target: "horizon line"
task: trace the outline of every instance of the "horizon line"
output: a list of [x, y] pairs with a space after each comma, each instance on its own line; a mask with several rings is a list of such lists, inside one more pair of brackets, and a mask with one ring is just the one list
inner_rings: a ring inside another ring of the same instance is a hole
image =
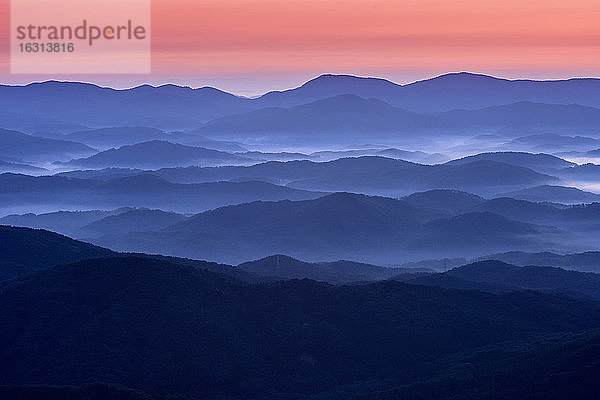
[[256, 95], [250, 96], [240, 95], [230, 91], [211, 85], [197, 86], [176, 83], [172, 81], [168, 81], [159, 84], [143, 83], [131, 86], [125, 86], [121, 87], [101, 84], [90, 80], [71, 80], [67, 79], [63, 80], [59, 79], [33, 80], [27, 83], [17, 84], [1, 83], [0, 87], [25, 87], [38, 84], [59, 83], [70, 83], [94, 86], [98, 88], [119, 91], [131, 90], [143, 87], [161, 88], [162, 87], [172, 86], [184, 89], [196, 90], [205, 89], [211, 89], [215, 90], [238, 97], [251, 99], [260, 97], [273, 92], [283, 92], [299, 88], [308, 83], [323, 77], [344, 77], [370, 80], [368, 79], [384, 81], [402, 87], [441, 78], [448, 76], [465, 75], [483, 77], [498, 80], [512, 82], [564, 82], [578, 80], [598, 80], [600, 77], [588, 76], [573, 76], [568, 78], [558, 79], [513, 78], [476, 72], [464, 71], [465, 70], [443, 73], [426, 78], [416, 80], [405, 83], [398, 83], [388, 78], [377, 76], [363, 75], [348, 73], [322, 73], [304, 81], [297, 85], [282, 89], [271, 89]]

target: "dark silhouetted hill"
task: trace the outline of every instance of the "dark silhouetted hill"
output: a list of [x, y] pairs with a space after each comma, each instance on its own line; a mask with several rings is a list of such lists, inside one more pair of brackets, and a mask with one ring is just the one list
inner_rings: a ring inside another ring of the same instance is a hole
[[467, 281], [510, 286], [516, 288], [560, 293], [568, 295], [600, 300], [600, 274], [570, 271], [555, 267], [533, 266], [517, 266], [498, 261], [491, 260], [477, 262], [453, 269], [442, 274]]
[[[472, 291], [459, 291], [387, 281], [368, 285], [336, 286], [305, 280], [249, 285], [221, 275], [158, 260], [131, 257], [91, 260], [51, 268], [8, 283], [0, 290], [0, 318], [3, 328], [0, 332], [0, 384], [22, 385], [29, 382], [78, 385], [93, 381], [106, 381], [131, 387], [158, 396], [176, 394], [199, 398], [256, 398], [276, 394], [286, 398], [294, 394], [301, 397], [355, 385], [355, 391], [372, 393], [368, 381], [390, 389], [396, 384], [422, 382], [429, 376], [448, 373], [448, 366], [463, 367], [453, 359], [470, 354], [475, 365], [480, 365], [477, 356], [486, 357], [485, 349], [496, 346], [516, 353], [537, 348], [526, 343], [544, 338], [595, 329], [600, 323], [600, 306], [595, 302], [533, 292], [520, 292], [498, 295]], [[480, 372], [494, 371], [489, 365]], [[489, 377], [482, 384], [494, 382]]]
[[0, 281], [25, 275], [34, 271], [58, 264], [70, 263], [84, 259], [112, 256], [115, 252], [86, 243], [74, 240], [58, 234], [46, 231], [0, 225]]

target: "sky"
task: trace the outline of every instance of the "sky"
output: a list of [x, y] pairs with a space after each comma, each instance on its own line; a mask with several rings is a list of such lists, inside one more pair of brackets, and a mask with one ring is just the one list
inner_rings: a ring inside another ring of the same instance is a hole
[[600, 0], [485, 0], [199, 0], [152, 0], [152, 61], [151, 74], [106, 75], [32, 75], [10, 74], [9, 59], [10, 10], [8, 0], [0, 0], [0, 83], [21, 83], [51, 79], [87, 81], [114, 87], [128, 87], [143, 83], [176, 83], [196, 87], [208, 85], [249, 96], [272, 90], [293, 87], [323, 73], [343, 73], [386, 78], [398, 83], [405, 83], [449, 72], [468, 71], [509, 78], [554, 79], [600, 76]]

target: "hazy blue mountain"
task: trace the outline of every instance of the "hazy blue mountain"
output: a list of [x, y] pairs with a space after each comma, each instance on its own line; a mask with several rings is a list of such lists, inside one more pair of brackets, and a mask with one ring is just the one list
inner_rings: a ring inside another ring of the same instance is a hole
[[574, 238], [569, 236], [566, 232], [550, 226], [544, 226], [513, 220], [497, 214], [488, 212], [472, 212], [456, 216], [434, 220], [426, 223], [420, 235], [416, 235], [407, 247], [425, 252], [426, 250], [442, 252], [449, 257], [456, 257], [481, 251], [489, 253], [491, 248], [505, 247], [513, 249], [531, 247], [564, 246], [573, 243]]
[[[91, 126], [124, 126], [139, 122], [153, 124], [162, 129], [178, 129], [195, 127], [199, 123], [223, 115], [242, 112], [250, 108], [247, 100], [209, 87], [196, 89], [171, 85], [155, 87], [144, 85], [129, 89], [118, 90], [85, 83], [48, 81], [40, 83], [34, 83], [23, 86], [0, 86], [0, 108], [8, 112], [18, 113], [25, 109], [35, 109], [39, 116]], [[189, 123], [181, 126], [185, 120]]]
[[291, 107], [316, 101], [334, 96], [341, 95], [350, 94], [364, 98], [376, 98], [386, 102], [395, 103], [397, 93], [401, 90], [401, 86], [393, 83], [384, 79], [359, 77], [348, 75], [338, 75], [324, 74], [305, 83], [297, 88], [281, 91], [272, 91], [258, 98], [256, 102], [265, 107]]
[[278, 106], [289, 107], [314, 101], [335, 95], [351, 94], [365, 98], [376, 98], [396, 106], [419, 112], [428, 112], [445, 111], [463, 108], [472, 109], [526, 101], [555, 104], [570, 104], [575, 103], [595, 107], [600, 107], [600, 79], [574, 79], [559, 81], [509, 80], [462, 72], [443, 75], [406, 85], [398, 85], [383, 79], [358, 77], [346, 75], [323, 75], [312, 80], [297, 88], [279, 92], [271, 92], [256, 100], [263, 106]]
[[125, 126], [121, 127], [111, 127], [92, 129], [87, 129], [70, 133], [64, 136], [65, 139], [74, 140], [99, 148], [108, 148], [124, 146], [154, 140], [166, 140], [167, 134], [160, 130], [155, 128], [145, 127], [136, 127]]
[[[494, 260], [481, 261], [455, 268], [440, 274], [422, 275], [407, 283], [432, 284], [437, 286], [468, 289], [477, 289], [487, 291], [508, 291], [525, 289], [559, 293], [571, 296], [600, 300], [600, 274], [571, 271], [555, 267], [539, 266], [517, 266]], [[481, 283], [485, 285], [478, 288], [472, 283]], [[472, 285], [468, 287], [459, 287], [460, 284]], [[486, 288], [486, 284], [492, 285]]]
[[0, 174], [0, 208], [7, 210], [28, 206], [31, 210], [40, 207], [45, 209], [52, 208], [59, 210], [71, 209], [78, 210], [94, 208], [113, 209], [121, 207], [133, 207], [156, 208], [178, 212], [193, 213], [229, 204], [235, 204], [259, 200], [308, 199], [319, 197], [322, 193], [309, 192], [262, 182], [217, 182], [198, 184], [178, 184], [169, 182], [155, 175], [144, 174], [104, 181], [87, 179], [80, 179], [61, 176], [48, 176], [36, 177], [12, 174]]
[[167, 135], [163, 139], [171, 142], [184, 144], [186, 145], [205, 148], [215, 150], [234, 153], [235, 152], [244, 152], [248, 150], [240, 143], [232, 141], [216, 140], [212, 139], [193, 133], [193, 131], [187, 131], [185, 132], [168, 132]]
[[[598, 79], [574, 79], [559, 81], [508, 80], [468, 73], [452, 73], [406, 85], [398, 85], [383, 79], [366, 78], [344, 75], [322, 75], [297, 88], [281, 92], [272, 92], [255, 99], [245, 99], [209, 87], [194, 89], [172, 85], [155, 87], [144, 85], [129, 89], [117, 90], [84, 83], [50, 81], [22, 86], [0, 86], [0, 108], [7, 114], [20, 114], [25, 109], [36, 109], [38, 121], [29, 124], [63, 121], [91, 126], [120, 126], [136, 124], [164, 129], [177, 129], [197, 127], [199, 123], [221, 117], [267, 107], [294, 107], [339, 95], [348, 95], [376, 99], [398, 107], [421, 113], [446, 111], [458, 109], [475, 109], [527, 101], [552, 104], [579, 104], [583, 106], [600, 107], [599, 91], [600, 85]], [[554, 120], [563, 121], [559, 114], [549, 116]], [[574, 119], [570, 122], [575, 125], [581, 123]], [[13, 124], [4, 126], [19, 128]]]
[[402, 198], [402, 200], [416, 207], [427, 209], [442, 213], [447, 213], [456, 214], [465, 211], [485, 202], [485, 198], [465, 192], [454, 190], [435, 189], [423, 192], [418, 192]]
[[573, 181], [579, 181], [598, 182], [600, 175], [600, 165], [595, 164], [591, 163], [584, 164], [561, 170], [557, 173], [562, 177]]
[[122, 178], [132, 176], [148, 173], [148, 171], [140, 169], [110, 167], [110, 168], [87, 170], [77, 170], [57, 173], [55, 176], [59, 176], [73, 178], [98, 180], [107, 181], [118, 178]]
[[347, 173], [355, 175], [359, 173], [373, 175], [380, 171], [388, 169], [399, 170], [421, 167], [419, 165], [401, 160], [396, 160], [380, 157], [360, 157], [358, 158], [344, 158], [328, 162], [319, 163], [306, 160], [283, 162], [269, 162], [248, 166], [237, 166], [210, 168], [202, 168], [194, 167], [171, 169], [162, 169], [154, 173], [172, 182], [188, 183], [207, 182], [251, 177], [258, 179], [267, 179], [285, 183], [302, 179], [318, 177], [327, 177]]
[[[528, 168], [487, 160], [482, 160], [465, 163], [433, 165], [426, 165], [414, 164], [392, 160], [379, 159], [371, 157], [362, 159], [360, 163], [348, 160], [344, 161], [340, 160], [339, 165], [344, 163], [350, 167], [345, 171], [338, 172], [312, 178], [293, 180], [288, 186], [307, 190], [336, 191], [347, 191], [390, 196], [406, 195], [411, 192], [439, 188], [460, 190], [485, 195], [496, 193], [503, 187], [508, 188], [522, 188], [539, 184], [554, 183], [558, 182], [558, 178], [536, 172]], [[355, 172], [352, 167], [356, 167], [361, 164], [366, 164], [373, 168], [377, 165], [382, 166], [376, 171], [360, 170]]]
[[84, 168], [104, 168], [109, 167], [155, 169], [164, 167], [187, 166], [194, 164], [214, 165], [228, 163], [242, 163], [249, 160], [229, 153], [197, 147], [187, 146], [170, 142], [154, 140], [146, 142], [109, 149], [89, 157], [72, 160], [61, 165]]
[[600, 149], [593, 149], [595, 150], [591, 150], [585, 153], [586, 156], [591, 157], [600, 157]]
[[58, 234], [46, 231], [0, 225], [0, 265], [0, 281], [11, 279], [54, 265], [74, 262], [85, 259], [112, 256], [115, 252], [86, 243], [77, 241]]
[[22, 159], [28, 161], [53, 161], [57, 159], [63, 160], [72, 158], [76, 156], [85, 156], [96, 153], [95, 150], [83, 144], [71, 141], [50, 139], [28, 135], [20, 132], [3, 129], [0, 129], [0, 157], [4, 159], [8, 158], [15, 159]]
[[60, 139], [64, 139], [64, 135], [91, 129], [90, 127], [80, 124], [76, 124], [65, 122], [49, 122], [47, 123], [40, 123], [32, 125], [28, 125], [18, 130], [31, 135], [50, 138]]
[[438, 188], [456, 189], [485, 194], [495, 194], [502, 190], [516, 190], [535, 185], [558, 182], [558, 178], [538, 173], [526, 168], [491, 161], [483, 160], [462, 164], [424, 165], [381, 157], [359, 157], [357, 158], [346, 158], [320, 163], [309, 161], [269, 162], [246, 167], [234, 167], [200, 168], [194, 167], [159, 170], [153, 173], [170, 181], [185, 183], [230, 180], [241, 178], [272, 181], [298, 188], [311, 188], [311, 190], [344, 191], [391, 196], [406, 195], [416, 191]]
[[475, 256], [498, 251], [498, 249], [536, 251], [548, 248], [574, 249], [583, 245], [571, 234], [556, 228], [515, 221], [496, 214], [476, 212], [449, 218], [441, 218], [439, 213], [420, 209], [401, 200], [344, 193], [335, 193], [315, 200], [268, 202], [260, 202], [224, 207], [202, 213], [160, 231], [109, 235], [94, 239], [94, 243], [116, 250], [159, 253], [231, 263], [237, 263], [274, 254], [286, 254], [292, 257], [309, 261], [349, 259], [376, 264], [394, 264], [400, 259], [409, 257], [413, 259], [439, 257]]
[[351, 136], [361, 135], [367, 132], [373, 137], [380, 133], [405, 133], [417, 130], [419, 131], [439, 129], [448, 126], [446, 122], [435, 117], [421, 115], [394, 107], [380, 100], [374, 99], [365, 99], [351, 94], [345, 94], [309, 103], [282, 109], [271, 108], [264, 110], [253, 111], [247, 114], [228, 116], [211, 121], [197, 131], [208, 134], [216, 134], [220, 133], [261, 135], [268, 134], [297, 134], [307, 137], [314, 137], [319, 134], [319, 140], [326, 140], [323, 134]]
[[443, 154], [439, 153], [435, 153], [431, 154], [420, 151], [410, 151], [393, 148], [386, 148], [375, 153], [374, 155], [398, 159], [401, 159], [414, 162], [428, 164], [435, 164], [445, 162], [450, 158]]
[[540, 202], [554, 202], [566, 204], [576, 204], [598, 202], [600, 201], [600, 195], [578, 189], [574, 187], [569, 187], [549, 185], [542, 185], [528, 188], [513, 192], [500, 194], [499, 196], [506, 196], [518, 199]]
[[100, 236], [108, 234], [133, 232], [134, 231], [152, 231], [162, 229], [186, 219], [185, 215], [159, 210], [136, 209], [119, 213], [115, 215], [108, 215], [100, 219], [97, 219], [81, 227], [78, 233], [80, 237], [93, 236]]
[[26, 128], [33, 125], [60, 124], [61, 122], [51, 117], [44, 117], [26, 112], [22, 112], [28, 108], [13, 111], [12, 113], [4, 110], [0, 111], [0, 127], [17, 131], [31, 133]]
[[225, 207], [199, 214], [160, 232], [134, 233], [122, 235], [109, 235], [93, 240], [99, 244], [113, 249], [150, 252], [236, 263], [276, 254], [287, 254], [295, 258], [312, 261], [348, 259], [362, 260], [366, 257], [380, 260], [389, 258], [389, 253], [399, 254], [398, 246], [412, 237], [422, 222], [435, 218], [437, 214], [420, 210], [401, 201], [382, 197], [371, 197], [346, 193], [337, 193], [312, 200], [301, 201], [257, 202]]
[[111, 215], [115, 215], [132, 210], [128, 208], [123, 208], [109, 211], [102, 210], [80, 211], [61, 211], [49, 213], [37, 214], [30, 213], [17, 215], [17, 214], [10, 215], [0, 218], [0, 224], [49, 230], [55, 232], [72, 237], [78, 234], [81, 228], [93, 222]]
[[322, 281], [334, 284], [353, 282], [360, 282], [384, 280], [400, 273], [412, 273], [421, 272], [421, 269], [399, 268], [391, 268], [343, 260], [331, 262], [322, 262], [310, 263], [302, 261], [283, 255], [275, 255], [243, 263], [236, 267], [239, 269], [260, 275], [276, 277], [288, 279], [302, 279], [306, 278], [318, 281]]
[[593, 133], [600, 122], [600, 109], [576, 104], [545, 104], [526, 101], [509, 104], [500, 105], [474, 110], [456, 110], [435, 114], [443, 119], [464, 127], [488, 127], [501, 128], [502, 132], [513, 133], [520, 133], [524, 130], [538, 129], [542, 131], [550, 129], [570, 133], [572, 129], [586, 129]]
[[311, 155], [298, 152], [288, 152], [284, 151], [278, 152], [251, 151], [237, 153], [237, 154], [244, 157], [251, 158], [255, 160], [264, 162], [271, 161], [283, 161], [306, 160], [314, 160], [318, 158], [318, 157]]
[[575, 270], [585, 272], [600, 272], [600, 252], [594, 251], [581, 253], [559, 254], [548, 252], [531, 253], [515, 251], [489, 255], [478, 258], [481, 260], [499, 260], [511, 264], [522, 266], [530, 265], [545, 266], [555, 266], [570, 270]]
[[513, 219], [530, 222], [537, 221], [552, 222], [556, 223], [559, 216], [564, 213], [564, 206], [543, 203], [538, 203], [525, 200], [516, 199], [509, 197], [498, 197], [473, 206], [468, 210], [475, 212], [490, 212], [504, 216]]
[[283, 161], [306, 160], [321, 162], [331, 161], [343, 158], [369, 156], [379, 156], [388, 158], [399, 159], [414, 162], [431, 164], [448, 161], [448, 157], [439, 153], [432, 154], [420, 151], [411, 151], [394, 148], [366, 148], [364, 149], [336, 150], [328, 150], [313, 152], [308, 154], [297, 152], [288, 152], [284, 151], [278, 152], [249, 151], [238, 153], [239, 155], [263, 161]]
[[576, 166], [576, 164], [551, 155], [541, 153], [535, 154], [523, 152], [492, 152], [488, 153], [483, 153], [469, 156], [455, 160], [449, 161], [447, 164], [455, 165], [464, 164], [475, 161], [483, 160], [487, 160], [509, 164], [531, 169], [541, 173], [556, 173], [558, 170]]
[[426, 272], [445, 271], [452, 268], [464, 265], [468, 262], [464, 257], [457, 257], [455, 258], [431, 259], [423, 259], [425, 260], [407, 262], [399, 264], [394, 264], [391, 266], [402, 268], [409, 269], [413, 270], [417, 272]]
[[48, 170], [47, 169], [39, 167], [32, 166], [27, 164], [11, 162], [0, 160], [0, 173], [8, 172], [17, 173], [21, 173], [28, 174], [26, 173], [34, 174], [38, 174]]
[[581, 136], [567, 136], [549, 133], [533, 135], [519, 137], [508, 142], [504, 145], [507, 149], [514, 150], [553, 152], [579, 150], [589, 150], [600, 146], [600, 139]]
[[[381, 389], [420, 382], [421, 388], [412, 388], [414, 394], [438, 387], [440, 378], [448, 379], [449, 367], [453, 365], [461, 373], [465, 361], [486, 376], [485, 382], [492, 385], [495, 368], [505, 372], [501, 362], [512, 359], [506, 353], [526, 355], [528, 351], [553, 348], [556, 338], [571, 339], [570, 333], [582, 334], [600, 324], [600, 306], [595, 302], [533, 292], [494, 294], [404, 284], [390, 281], [364, 285], [336, 286], [305, 280], [249, 285], [224, 276], [159, 260], [134, 257], [91, 260], [54, 267], [5, 284], [0, 292], [0, 320], [4, 328], [0, 334], [0, 384], [22, 385], [29, 382], [78, 385], [92, 381], [104, 381], [131, 386], [155, 395], [176, 394], [201, 398], [233, 398], [275, 395], [281, 398], [301, 397], [333, 390], [345, 398], [353, 386], [354, 393], [373, 393], [373, 384]], [[449, 385], [444, 393], [462, 392], [462, 385]], [[542, 366], [526, 362], [528, 375]], [[174, 360], [178, 368], [163, 368]], [[533, 345], [544, 338], [544, 345]], [[457, 363], [453, 357], [466, 359]]]
[[405, 86], [406, 95], [409, 99], [405, 104], [411, 102], [411, 106], [405, 105], [405, 108], [435, 111], [439, 110], [466, 109], [474, 109], [489, 106], [494, 106], [525, 101], [554, 104], [578, 104], [595, 107], [600, 106], [597, 91], [600, 86], [600, 79], [574, 79], [550, 81], [520, 80], [508, 80], [484, 75], [462, 72], [442, 75], [437, 77], [413, 83]]

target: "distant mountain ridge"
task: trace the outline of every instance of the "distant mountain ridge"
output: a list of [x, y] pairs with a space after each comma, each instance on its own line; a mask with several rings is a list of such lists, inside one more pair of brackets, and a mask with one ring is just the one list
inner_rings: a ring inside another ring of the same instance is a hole
[[153, 169], [177, 166], [202, 165], [235, 164], [247, 162], [251, 160], [225, 152], [173, 143], [166, 141], [153, 140], [106, 150], [86, 158], [75, 159], [59, 165], [83, 168], [104, 168], [108, 167]]
[[118, 177], [105, 181], [100, 180], [72, 178], [67, 176], [44, 176], [36, 177], [6, 173], [0, 175], [0, 208], [10, 209], [26, 205], [30, 207], [41, 206], [58, 210], [99, 208], [112, 209], [123, 207], [133, 207], [156, 208], [178, 212], [193, 213], [229, 204], [235, 204], [258, 200], [307, 199], [322, 196], [323, 193], [306, 191], [259, 181], [229, 182], [210, 182], [198, 184], [183, 184], [173, 183], [152, 174], [145, 173], [122, 177]]
[[[129, 89], [118, 90], [85, 83], [51, 81], [20, 86], [0, 85], [0, 108], [7, 113], [21, 114], [26, 105], [36, 109], [38, 116], [58, 121], [62, 120], [92, 126], [122, 126], [140, 124], [165, 129], [169, 125], [176, 129], [182, 128], [180, 121], [190, 128], [198, 127], [204, 122], [220, 117], [273, 107], [294, 107], [339, 95], [350, 95], [368, 99], [377, 99], [393, 106], [419, 113], [443, 112], [458, 109], [471, 110], [522, 102], [529, 102], [566, 105], [575, 104], [590, 107], [600, 107], [600, 80], [592, 78], [553, 81], [509, 80], [471, 73], [452, 73], [405, 85], [399, 85], [383, 79], [358, 77], [347, 75], [322, 75], [294, 89], [271, 92], [254, 99], [243, 98], [209, 87], [194, 89], [187, 87], [172, 85], [153, 86], [145, 85]], [[96, 112], [100, 109], [104, 110], [100, 115]], [[13, 123], [11, 127], [22, 127]], [[28, 124], [23, 121], [23, 129]]]

